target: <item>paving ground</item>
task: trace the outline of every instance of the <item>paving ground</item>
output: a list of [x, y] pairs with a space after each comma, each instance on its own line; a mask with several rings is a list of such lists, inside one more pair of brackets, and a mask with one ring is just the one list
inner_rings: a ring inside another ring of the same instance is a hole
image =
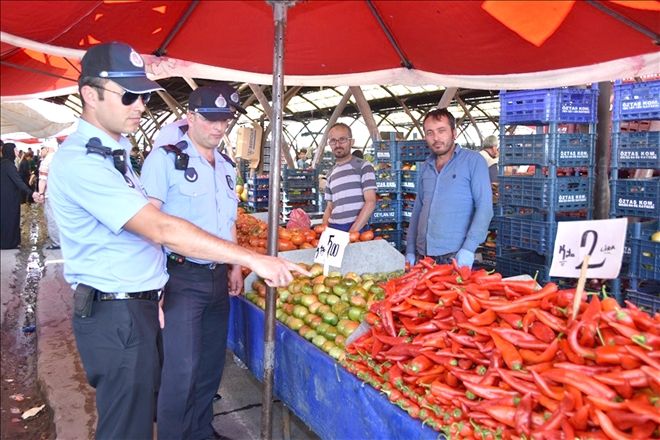
[[[72, 302], [71, 290], [62, 277], [61, 252], [44, 250], [44, 268], [38, 291], [36, 322], [38, 342], [38, 372], [40, 383], [54, 414], [57, 438], [63, 440], [92, 439], [96, 422], [94, 396], [94, 390], [87, 385], [75, 345], [70, 322]], [[223, 397], [214, 404], [214, 426], [217, 432], [231, 439], [240, 440], [260, 439], [260, 431], [262, 388], [249, 372], [236, 363], [232, 353], [228, 351], [227, 364], [219, 393]], [[273, 439], [314, 439], [319, 438], [294, 416], [286, 418], [282, 403], [276, 402], [273, 406]], [[14, 274], [17, 253], [13, 251], [2, 251], [2, 292], [7, 292], [10, 284], [14, 283]], [[6, 303], [10, 300], [2, 295], [2, 315], [4, 319]], [[289, 436], [284, 433], [283, 426], [288, 426]]]

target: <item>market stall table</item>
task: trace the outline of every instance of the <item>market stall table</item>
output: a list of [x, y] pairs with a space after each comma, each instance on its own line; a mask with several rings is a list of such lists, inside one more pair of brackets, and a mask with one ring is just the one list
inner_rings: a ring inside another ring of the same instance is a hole
[[[331, 357], [294, 332], [278, 322], [276, 328], [274, 371], [274, 394], [280, 399], [321, 438], [328, 439], [436, 439], [439, 433], [412, 418], [405, 412], [388, 401], [387, 397], [348, 372]], [[263, 380], [264, 366], [264, 312], [242, 297], [232, 297], [231, 302], [228, 342], [229, 349], [244, 362], [259, 381]]]

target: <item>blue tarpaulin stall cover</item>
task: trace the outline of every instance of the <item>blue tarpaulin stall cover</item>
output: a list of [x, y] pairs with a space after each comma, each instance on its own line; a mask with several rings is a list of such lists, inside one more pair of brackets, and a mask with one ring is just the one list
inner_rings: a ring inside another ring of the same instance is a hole
[[[274, 384], [274, 394], [280, 399], [321, 438], [329, 440], [378, 439], [406, 440], [415, 439], [436, 439], [439, 434], [388, 401], [386, 397], [348, 372], [332, 358], [292, 331], [278, 322], [276, 326], [276, 338]], [[228, 343], [229, 348], [246, 364], [257, 379], [263, 380], [264, 330], [264, 312], [241, 297], [233, 297], [231, 303]]]

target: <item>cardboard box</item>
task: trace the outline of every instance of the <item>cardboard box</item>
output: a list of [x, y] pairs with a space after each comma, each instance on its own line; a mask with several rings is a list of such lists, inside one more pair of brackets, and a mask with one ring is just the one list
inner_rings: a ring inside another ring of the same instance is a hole
[[236, 146], [236, 157], [249, 161], [249, 167], [255, 169], [259, 166], [262, 141], [263, 131], [260, 125], [254, 122], [251, 126], [242, 126], [238, 128]]

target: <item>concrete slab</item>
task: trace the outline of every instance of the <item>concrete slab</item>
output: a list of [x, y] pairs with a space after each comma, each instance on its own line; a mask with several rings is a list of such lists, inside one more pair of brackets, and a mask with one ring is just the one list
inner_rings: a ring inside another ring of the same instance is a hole
[[12, 249], [10, 250], [1, 250], [0, 253], [0, 325], [4, 322], [7, 306], [13, 298], [13, 288], [16, 284], [16, 278], [15, 271], [17, 262], [18, 250], [16, 249]]
[[38, 358], [38, 374], [40, 382], [54, 413], [54, 420], [58, 439], [74, 439], [93, 438], [96, 421], [95, 392], [87, 383], [72, 333], [71, 320], [73, 296], [70, 286], [65, 282], [62, 272], [62, 264], [48, 264], [53, 260], [61, 259], [61, 252], [44, 250], [46, 257], [44, 272], [40, 282], [37, 306]]

